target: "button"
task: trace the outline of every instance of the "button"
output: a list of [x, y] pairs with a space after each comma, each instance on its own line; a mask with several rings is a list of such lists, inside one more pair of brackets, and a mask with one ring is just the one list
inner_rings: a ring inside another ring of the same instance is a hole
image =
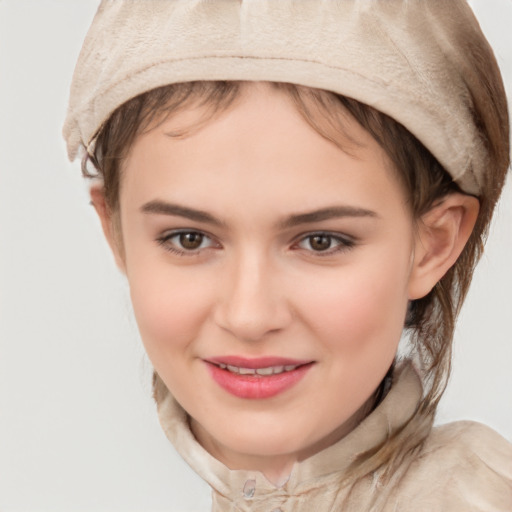
[[253, 497], [255, 493], [256, 487], [256, 480], [252, 479], [246, 481], [243, 490], [243, 494], [244, 498], [248, 499]]

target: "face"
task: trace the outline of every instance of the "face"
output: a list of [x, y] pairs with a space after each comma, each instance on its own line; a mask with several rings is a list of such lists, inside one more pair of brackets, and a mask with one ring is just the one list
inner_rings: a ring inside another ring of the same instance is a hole
[[411, 284], [415, 242], [414, 227], [401, 187], [384, 152], [372, 138], [347, 115], [345, 130], [358, 143], [345, 152], [319, 135], [303, 119], [284, 94], [260, 83], [248, 86], [235, 104], [201, 128], [178, 140], [168, 135], [200, 117], [201, 111], [185, 111], [136, 139], [124, 164], [119, 206], [123, 245], [121, 264], [128, 278], [134, 310], [144, 345], [157, 373], [190, 416], [195, 436], [211, 453], [232, 468], [262, 469], [269, 477], [336, 441], [355, 426], [394, 358], [403, 327]]

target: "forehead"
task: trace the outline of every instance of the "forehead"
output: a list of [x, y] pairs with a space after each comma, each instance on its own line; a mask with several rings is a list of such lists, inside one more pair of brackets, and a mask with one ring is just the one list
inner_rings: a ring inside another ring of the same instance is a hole
[[[123, 166], [123, 188], [132, 200], [143, 196], [149, 200], [159, 193], [176, 194], [178, 190], [200, 203], [215, 204], [223, 201], [240, 202], [256, 194], [299, 209], [304, 203], [348, 200], [349, 183], [358, 187], [361, 198], [380, 194], [379, 185], [396, 189], [399, 185], [388, 158], [380, 146], [348, 113], [340, 111], [336, 120], [342, 123], [343, 131], [339, 132], [335, 143], [308, 123], [287, 94], [265, 83], [245, 85], [236, 100], [226, 109], [211, 117], [207, 108], [196, 103], [169, 117], [155, 128], [137, 137]], [[322, 126], [326, 134], [333, 133], [333, 123], [331, 119]], [[401, 191], [394, 190], [394, 198], [403, 203]], [[211, 197], [214, 190], [218, 197]], [[315, 121], [320, 112], [315, 112]]]
[[[353, 117], [343, 104], [340, 96], [326, 90], [311, 88], [306, 86], [288, 83], [259, 81], [245, 81], [207, 82], [187, 82], [174, 84], [150, 91], [141, 96], [141, 105], [136, 108], [129, 108], [122, 116], [128, 123], [136, 126], [136, 136], [150, 131], [164, 122], [169, 121], [166, 133], [175, 138], [183, 138], [203, 127], [210, 121], [218, 117], [241, 101], [257, 101], [258, 97], [266, 96], [285, 101], [292, 105], [307, 123], [320, 134], [349, 153], [359, 146], [363, 144], [367, 134], [358, 137], [356, 132], [362, 133], [360, 125], [356, 131], [352, 125]], [[373, 111], [371, 107], [359, 105], [364, 108]], [[138, 112], [132, 118], [130, 111]]]

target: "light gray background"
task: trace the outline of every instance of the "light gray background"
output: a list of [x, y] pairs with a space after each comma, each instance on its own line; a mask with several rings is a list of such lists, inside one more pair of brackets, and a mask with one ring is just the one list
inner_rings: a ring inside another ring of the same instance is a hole
[[[83, 38], [97, 6], [98, 0], [0, 0], [0, 510], [4, 512], [27, 511], [188, 511], [209, 509], [209, 490], [178, 457], [160, 431], [150, 394], [150, 366], [145, 358], [131, 314], [126, 285], [115, 269], [87, 196], [77, 163], [68, 164], [60, 134], [72, 72]], [[440, 408], [439, 423], [462, 418], [484, 421], [512, 440], [512, 298], [512, 186], [510, 179], [486, 250], [457, 329], [453, 378]], [[512, 89], [512, 0], [473, 0], [473, 5], [498, 56], [510, 96]]]

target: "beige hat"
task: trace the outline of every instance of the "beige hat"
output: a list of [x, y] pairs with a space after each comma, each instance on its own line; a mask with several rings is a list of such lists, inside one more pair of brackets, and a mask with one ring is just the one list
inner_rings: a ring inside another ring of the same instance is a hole
[[[70, 159], [74, 159], [81, 144], [90, 151], [98, 131], [116, 108], [136, 95], [165, 84], [198, 80], [259, 80], [295, 83], [336, 92], [372, 106], [400, 122], [427, 147], [466, 192], [478, 194], [488, 156], [472, 113], [472, 93], [468, 84], [472, 71], [467, 63], [463, 38], [470, 34], [484, 40], [477, 22], [466, 0], [120, 0], [103, 0], [85, 40], [74, 74], [64, 134]], [[495, 60], [489, 46], [484, 42], [485, 59]]]

